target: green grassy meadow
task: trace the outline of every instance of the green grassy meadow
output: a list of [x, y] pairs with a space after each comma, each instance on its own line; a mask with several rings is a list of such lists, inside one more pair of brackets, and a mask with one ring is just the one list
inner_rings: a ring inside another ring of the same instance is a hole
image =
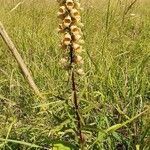
[[[80, 110], [83, 126], [82, 130], [85, 140], [84, 150], [150, 150], [150, 121], [149, 117], [150, 97], [150, 18], [150, 0], [140, 0], [131, 6], [132, 0], [81, 0], [84, 9], [82, 15], [84, 26], [83, 30], [85, 42], [84, 47], [85, 50], [83, 54], [85, 75], [77, 77], [78, 95], [80, 102]], [[70, 85], [68, 82], [68, 77], [65, 70], [60, 67], [59, 62], [62, 57], [63, 52], [59, 47], [60, 39], [56, 29], [58, 25], [57, 10], [58, 12], [58, 3], [53, 0], [27, 0], [15, 8], [15, 6], [22, 0], [0, 0], [0, 19], [32, 74], [35, 81], [41, 92], [47, 98], [43, 100], [37, 96], [29, 86], [20, 69], [16, 61], [2, 39], [0, 37], [0, 149], [5, 150], [42, 150], [46, 149], [63, 150], [79, 150], [79, 145], [75, 131], [76, 129], [74, 112], [72, 106]], [[42, 110], [40, 106], [46, 106], [48, 110]]]

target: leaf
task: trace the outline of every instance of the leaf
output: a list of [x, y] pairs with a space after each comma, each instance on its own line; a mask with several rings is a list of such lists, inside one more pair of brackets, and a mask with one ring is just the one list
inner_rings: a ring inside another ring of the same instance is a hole
[[146, 110], [135, 116], [124, 122], [123, 123], [114, 125], [109, 128], [104, 132], [108, 133], [113, 132], [119, 129], [124, 126], [125, 126], [133, 121], [142, 115], [149, 110], [147, 108]]
[[5, 101], [10, 103], [14, 105], [16, 104], [14, 101], [7, 98], [0, 94], [0, 99], [5, 100]]
[[53, 150], [72, 150], [68, 147], [63, 145], [64, 144], [59, 143], [58, 144], [54, 144], [54, 146]]
[[136, 145], [136, 150], [140, 150], [140, 145]]
[[70, 124], [70, 120], [68, 119], [66, 120], [59, 125], [55, 127], [55, 128], [50, 131], [51, 135], [53, 133], [56, 133], [62, 130], [62, 128], [68, 124], [69, 122]]
[[113, 134], [113, 136], [116, 140], [121, 142], [122, 140], [120, 134], [116, 132], [111, 133]]
[[[30, 143], [22, 141], [14, 140], [10, 139], [6, 139], [0, 138], [0, 141], [5, 142], [9, 142], [17, 144], [19, 144], [27, 146], [34, 148], [42, 148], [40, 149], [44, 148], [35, 144]], [[49, 149], [44, 147], [45, 150], [47, 150]]]
[[100, 143], [104, 141], [107, 137], [107, 133], [108, 134], [112, 133], [121, 128], [124, 126], [125, 126], [133, 121], [142, 115], [149, 110], [147, 108], [146, 110], [137, 115], [126, 121], [120, 124], [116, 124], [110, 127], [102, 132], [103, 131], [99, 131], [98, 136], [98, 137], [94, 143], [93, 142], [92, 146], [89, 147], [91, 147], [98, 142], [100, 142]]
[[114, 125], [110, 127], [106, 130], [106, 133], [110, 132], [114, 132], [115, 131], [123, 126], [123, 124], [118, 124]]

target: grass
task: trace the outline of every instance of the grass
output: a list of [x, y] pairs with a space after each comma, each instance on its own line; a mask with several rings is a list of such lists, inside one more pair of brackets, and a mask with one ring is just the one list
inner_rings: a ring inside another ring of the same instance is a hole
[[[117, 150], [121, 149], [138, 150], [149, 150], [150, 135], [149, 130], [149, 111], [143, 112], [149, 108], [150, 92], [149, 72], [150, 26], [149, 15], [150, 17], [149, 0], [137, 1], [130, 9], [131, 0], [122, 1], [116, 0], [104, 1], [95, 0], [91, 1], [83, 1], [84, 10], [82, 14], [84, 26], [85, 47], [84, 58], [85, 63], [84, 67], [86, 72], [85, 76], [78, 79], [78, 94], [80, 101], [80, 107], [84, 126], [83, 131], [86, 141], [85, 149], [102, 150]], [[74, 115], [71, 109], [70, 88], [65, 71], [60, 68], [59, 61], [63, 53], [59, 48], [59, 38], [56, 29], [58, 25], [58, 20], [56, 17], [58, 7], [56, 2], [45, 0], [42, 1], [38, 0], [26, 1], [15, 9], [11, 10], [21, 1], [17, 0], [1, 0], [0, 11], [0, 19], [4, 24], [6, 28], [31, 72], [35, 80], [43, 95], [47, 97], [46, 102], [42, 102], [32, 91], [23, 76], [16, 62], [2, 40], [0, 40], [0, 149], [7, 150], [45, 149], [52, 147], [61, 147], [62, 150], [69, 146], [73, 149], [79, 149], [74, 130], [76, 126], [74, 123]], [[42, 104], [48, 106], [48, 111], [43, 111], [39, 109]]]

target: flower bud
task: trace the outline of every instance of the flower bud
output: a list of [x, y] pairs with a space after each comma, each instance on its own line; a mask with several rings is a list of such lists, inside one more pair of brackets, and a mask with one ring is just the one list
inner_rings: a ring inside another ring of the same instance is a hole
[[81, 6], [79, 2], [75, 2], [75, 7], [76, 9], [80, 9], [80, 5]]
[[75, 51], [77, 49], [80, 48], [80, 45], [76, 43], [73, 43], [73, 47]]
[[77, 72], [79, 75], [84, 75], [85, 74], [83, 69], [78, 69]]

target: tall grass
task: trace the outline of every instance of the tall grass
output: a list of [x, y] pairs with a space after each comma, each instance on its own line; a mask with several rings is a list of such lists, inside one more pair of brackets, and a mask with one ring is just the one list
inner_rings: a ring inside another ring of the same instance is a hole
[[[148, 0], [138, 1], [125, 13], [131, 3], [131, 0], [122, 1], [118, 0], [102, 1], [97, 0], [87, 1], [83, 1], [84, 11], [82, 14], [84, 25], [85, 47], [84, 58], [85, 62], [84, 66], [86, 74], [78, 80], [78, 86], [80, 90], [78, 94], [81, 101], [81, 107], [82, 119], [84, 126], [83, 131], [86, 141], [85, 149], [102, 150], [130, 149], [133, 150], [137, 149], [149, 150], [149, 112], [141, 113], [149, 107], [149, 96], [150, 92], [149, 79], [149, 52], [150, 46], [149, 42], [150, 36], [150, 19], [149, 21], [150, 11], [149, 7], [150, 3]], [[58, 7], [56, 2], [45, 0], [39, 0], [25, 1], [12, 11], [11, 10], [21, 1], [17, 0], [0, 0], [0, 19], [4, 24], [25, 61], [42, 93], [47, 97], [47, 102], [43, 104], [37, 96], [32, 92], [19, 69], [17, 64], [5, 45], [1, 39], [0, 44], [0, 149], [38, 149], [54, 147], [63, 147], [62, 150], [69, 146], [73, 149], [78, 149], [78, 144], [75, 133], [72, 129], [75, 128], [74, 119], [70, 105], [70, 97], [68, 81], [65, 71], [61, 69], [58, 63], [62, 55], [58, 45], [59, 41], [58, 35], [55, 29], [58, 25], [56, 16]], [[39, 109], [42, 104], [48, 106], [48, 111], [42, 111]], [[140, 116], [133, 118], [140, 113]]]

